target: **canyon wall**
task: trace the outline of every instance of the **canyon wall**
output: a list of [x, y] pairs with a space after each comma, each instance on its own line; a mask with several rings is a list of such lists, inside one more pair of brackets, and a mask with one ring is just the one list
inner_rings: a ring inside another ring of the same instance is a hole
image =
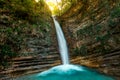
[[70, 52], [71, 58], [74, 56], [80, 58], [76, 61], [78, 62], [73, 61], [73, 63], [78, 63], [82, 65], [88, 66], [95, 67], [100, 70], [104, 73], [117, 77], [119, 77], [120, 69], [120, 65], [119, 61], [120, 55], [120, 0], [78, 0], [78, 3], [77, 3], [70, 8], [66, 13], [59, 17], [59, 21], [64, 31], [65, 35], [67, 39]]

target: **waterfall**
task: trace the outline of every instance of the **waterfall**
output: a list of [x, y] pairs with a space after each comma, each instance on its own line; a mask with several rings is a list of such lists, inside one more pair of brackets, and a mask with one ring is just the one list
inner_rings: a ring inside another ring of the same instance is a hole
[[64, 65], [59, 65], [51, 68], [51, 69], [35, 74], [24, 76], [16, 78], [15, 80], [117, 80], [109, 76], [104, 75], [100, 73], [95, 70], [85, 67], [82, 66], [69, 64], [68, 50], [67, 47], [66, 41], [63, 34], [62, 30], [57, 20], [55, 20], [54, 16], [53, 19], [55, 26], [58, 40], [58, 44], [59, 46], [60, 52], [62, 59], [62, 61]]
[[62, 63], [65, 64], [69, 64], [68, 50], [66, 41], [63, 33], [59, 23], [58, 22], [53, 15], [53, 19], [56, 31], [58, 42], [60, 54], [62, 59]]

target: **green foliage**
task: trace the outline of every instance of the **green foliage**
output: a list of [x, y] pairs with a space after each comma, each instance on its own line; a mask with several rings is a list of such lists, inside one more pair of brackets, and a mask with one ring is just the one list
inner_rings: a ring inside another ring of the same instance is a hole
[[109, 19], [108, 24], [108, 26], [112, 28], [113, 27], [117, 26], [118, 22], [112, 19]]
[[10, 45], [11, 49], [12, 47], [13, 52], [15, 52], [15, 53], [19, 51], [21, 47], [20, 45], [23, 43], [23, 37], [24, 37], [21, 32], [19, 28], [18, 30], [18, 27], [14, 28], [9, 28], [9, 27], [5, 29], [1, 29], [0, 32], [0, 34], [5, 35], [0, 38], [5, 40], [2, 42], [0, 42], [0, 45], [4, 45], [2, 46], [6, 45]]
[[110, 29], [114, 28], [119, 24], [119, 20], [116, 19], [120, 17], [120, 5], [117, 6], [116, 6], [111, 10], [110, 15], [110, 19], [108, 21], [108, 25], [110, 28]]
[[78, 39], [82, 39], [86, 37], [90, 37], [95, 38], [95, 36], [100, 34], [102, 30], [102, 26], [100, 25], [95, 25], [97, 26], [91, 25], [85, 27], [81, 29], [80, 29], [76, 32], [78, 37], [80, 38]]
[[[61, 2], [59, 2], [56, 0], [56, 3], [50, 2], [48, 2], [48, 4], [51, 9], [52, 14], [55, 15], [60, 16], [65, 13], [65, 12], [71, 8], [71, 6], [76, 4], [77, 2], [77, 0], [61, 0]], [[56, 6], [56, 4], [57, 4], [57, 5]]]
[[[45, 4], [44, 0], [40, 0], [37, 4], [35, 1], [36, 0], [0, 0], [0, 33], [1, 37], [0, 42], [0, 69], [2, 64], [3, 68], [4, 67], [8, 65], [8, 60], [10, 60], [14, 57], [21, 55], [23, 55], [22, 50], [27, 48], [29, 47], [26, 42], [28, 38], [33, 38], [33, 37], [42, 39], [45, 43], [42, 44], [44, 44], [51, 45], [50, 36], [50, 30], [49, 32], [50, 26], [50, 22], [47, 22], [50, 20], [50, 16], [51, 14], [49, 10], [47, 5]], [[24, 53], [25, 56], [28, 53]]]
[[0, 0], [0, 8], [4, 8], [3, 4], [4, 5], [5, 4], [5, 0]]
[[80, 55], [83, 56], [88, 55], [87, 46], [85, 45], [81, 45], [81, 47], [80, 48], [76, 47], [74, 50], [74, 52], [76, 55]]
[[111, 47], [108, 42], [108, 41], [111, 37], [111, 35], [108, 31], [108, 33], [102, 36], [101, 35], [97, 36], [96, 37], [96, 41], [99, 42], [100, 42], [99, 49], [101, 53], [107, 53], [107, 51], [111, 49]]
[[[119, 23], [120, 11], [120, 7], [118, 6], [115, 7], [110, 11], [109, 18], [106, 22], [104, 21], [106, 25], [107, 24], [109, 24], [104, 26], [103, 24], [105, 24], [103, 23], [101, 23], [94, 25], [85, 26], [84, 28], [80, 29], [76, 32], [77, 35], [80, 40], [84, 40], [88, 38], [88, 39], [92, 39], [88, 41], [91, 41], [91, 44], [94, 45], [94, 43], [100, 43], [100, 44], [96, 46], [95, 51], [95, 53], [106, 53], [110, 51], [114, 45], [112, 42], [112, 46], [110, 43], [109, 45], [109, 41], [113, 41], [114, 43], [119, 44], [120, 40], [119, 42], [120, 38], [119, 40], [118, 36], [112, 36], [114, 35], [112, 34], [120, 31], [118, 27]], [[78, 47], [75, 51], [78, 53], [79, 52], [80, 54], [80, 51]], [[93, 40], [93, 44], [92, 42]]]
[[[77, 11], [79, 10], [76, 10], [77, 17], [76, 15], [70, 17], [75, 17], [78, 22], [79, 23], [75, 22], [75, 24], [80, 25], [84, 25], [77, 28], [75, 29], [82, 28], [78, 30], [77, 29], [75, 36], [77, 40], [80, 45], [78, 47], [78, 44], [76, 44], [77, 46], [74, 51], [75, 53], [80, 54], [81, 52], [81, 51], [85, 53], [84, 50], [84, 46], [83, 49], [82, 47], [83, 51], [81, 49], [80, 51], [81, 45], [86, 45], [88, 49], [87, 48], [87, 52], [89, 52], [89, 54], [98, 53], [107, 53], [119, 47], [120, 41], [119, 35], [120, 31], [119, 25], [120, 21], [120, 1], [112, 0], [114, 1], [104, 0], [106, 1], [102, 0], [93, 2], [94, 1], [81, 0], [83, 6], [80, 10], [78, 14]], [[79, 41], [83, 43], [80, 44]], [[73, 15], [72, 12], [71, 15]], [[78, 6], [80, 6], [79, 4]], [[74, 7], [73, 9], [75, 9]], [[72, 10], [71, 8], [70, 10]]]
[[111, 12], [111, 17], [114, 18], [120, 17], [120, 5], [119, 5], [115, 7], [114, 7], [112, 11]]
[[99, 41], [103, 44], [104, 44], [108, 41], [111, 36], [108, 30], [107, 34], [103, 35], [104, 36], [100, 35], [96, 36], [96, 41], [98, 41], [99, 43]]
[[62, 7], [61, 14], [65, 14], [63, 13], [67, 12], [67, 10], [69, 10], [72, 4], [71, 2], [66, 2], [68, 3], [64, 3], [66, 4]]
[[[88, 39], [92, 39], [89, 41], [93, 41], [92, 40], [101, 44], [99, 45], [98, 49], [99, 47], [99, 52], [104, 53], [106, 53], [110, 48], [111, 50], [111, 47], [108, 42], [108, 41], [111, 37], [111, 32], [108, 30], [103, 26], [101, 26], [100, 24], [95, 26], [91, 25], [77, 31], [77, 37], [78, 35], [79, 39], [81, 39], [81, 40], [86, 38], [89, 37], [91, 37]], [[84, 46], [80, 48], [82, 49], [78, 51], [83, 51], [80, 53], [84, 52], [85, 54], [84, 50]], [[106, 31], [106, 34], [103, 35], [102, 31]]]
[[4, 66], [4, 68], [7, 64], [8, 65], [7, 61], [12, 58], [16, 56], [17, 54], [13, 51], [12, 50], [11, 46], [9, 45], [0, 45], [0, 65]]
[[[42, 15], [44, 15], [46, 11], [47, 13], [46, 14], [50, 15], [50, 12], [47, 6], [44, 1], [45, 0], [41, 0], [37, 3], [36, 4], [35, 0], [7, 0], [9, 1], [2, 0], [0, 4], [2, 5], [0, 6], [2, 9], [9, 10], [10, 13], [16, 17], [18, 17], [20, 20], [20, 18], [25, 20], [29, 20], [32, 24], [33, 23], [37, 22], [41, 19]], [[44, 10], [48, 9], [47, 10], [47, 11]]]

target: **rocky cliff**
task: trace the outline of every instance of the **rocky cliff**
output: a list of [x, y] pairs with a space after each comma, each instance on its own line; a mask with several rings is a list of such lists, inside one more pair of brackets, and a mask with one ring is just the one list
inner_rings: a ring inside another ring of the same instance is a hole
[[120, 79], [120, 74], [119, 76], [120, 70], [120, 65], [119, 61], [120, 55], [120, 0], [80, 0], [74, 5], [72, 5], [72, 6], [66, 13], [59, 17], [58, 17], [64, 31], [65, 35], [67, 39], [70, 52], [71, 58], [74, 56], [76, 57], [77, 55], [78, 59], [77, 61], [77, 58], [75, 62], [73, 59], [73, 63], [78, 63], [82, 65], [88, 66], [95, 67], [100, 70], [101, 70], [101, 72], [111, 75], [115, 77], [119, 77], [118, 80]]
[[56, 44], [57, 44], [55, 36], [55, 31], [53, 22], [51, 17], [51, 13], [48, 7], [43, 0], [38, 3], [33, 0], [29, 1], [30, 0], [23, 1], [13, 0], [15, 1], [9, 0], [5, 0], [7, 1], [1, 0], [0, 3], [0, 36], [1, 34], [0, 43], [0, 71], [4, 70], [5, 67], [9, 67], [8, 61], [9, 62], [12, 58], [16, 57], [20, 57], [37, 56], [43, 56], [57, 52]]
[[[0, 59], [1, 63], [0, 70], [0, 79], [4, 80], [8, 80], [12, 79], [12, 77], [20, 76], [26, 74], [30, 74], [43, 71], [53, 66], [60, 64], [60, 57], [57, 51], [57, 41], [55, 35], [55, 31], [53, 23], [51, 16], [50, 18], [51, 13], [48, 8], [43, 2], [37, 3], [33, 2], [28, 5], [26, 5], [31, 0], [24, 0], [26, 1], [20, 0], [14, 0], [12, 3], [12, 0], [1, 0], [0, 3], [0, 33], [1, 37], [0, 42]], [[65, 12], [62, 16], [58, 17], [58, 19], [62, 27], [65, 34], [67, 40], [70, 53], [70, 59], [71, 63], [76, 64], [78, 64], [90, 67], [98, 70], [105, 74], [110, 75], [114, 77], [118, 80], [120, 79], [120, 44], [120, 0], [74, 0], [78, 2], [72, 4], [72, 5], [69, 10]], [[9, 63], [10, 63], [9, 67], [5, 68], [8, 64]]]

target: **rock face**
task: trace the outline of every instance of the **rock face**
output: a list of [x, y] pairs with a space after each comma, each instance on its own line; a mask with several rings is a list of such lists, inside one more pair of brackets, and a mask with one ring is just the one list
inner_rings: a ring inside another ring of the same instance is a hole
[[37, 3], [34, 1], [11, 1], [7, 0], [9, 1], [0, 1], [0, 33], [1, 37], [0, 42], [0, 69], [3, 69], [3, 66], [6, 66], [7, 61], [12, 58], [17, 56], [21, 57], [26, 56], [35, 56], [40, 54], [43, 55], [52, 54], [48, 52], [55, 52], [57, 51], [56, 44], [57, 44], [55, 35], [55, 31], [53, 21], [51, 17], [51, 13], [44, 1], [39, 1], [41, 2]]
[[[22, 74], [26, 74], [30, 72], [33, 73], [35, 73], [31, 71], [35, 70], [35, 72], [39, 72], [41, 70], [39, 70], [42, 63], [39, 62], [39, 60], [41, 60], [45, 62], [47, 61], [48, 63], [47, 59], [48, 56], [54, 54], [58, 54], [57, 48], [57, 44], [54, 25], [51, 17], [51, 13], [44, 1], [39, 1], [41, 2], [37, 3], [33, 0], [28, 0], [24, 1], [20, 0], [20, 1], [17, 0], [13, 1], [9, 0], [5, 1], [3, 0], [1, 1], [0, 2], [0, 36], [1, 34], [0, 43], [0, 80], [10, 80], [10, 76], [9, 78], [8, 75], [15, 75], [13, 74], [21, 75], [21, 73], [22, 71]], [[45, 63], [45, 64], [50, 66], [50, 64]], [[45, 56], [46, 58], [41, 58]], [[48, 58], [48, 60], [53, 61]], [[55, 59], [53, 58], [51, 57], [51, 59]]]
[[80, 64], [88, 66], [95, 67], [105, 73], [119, 78], [118, 80], [120, 79], [120, 74], [119, 76], [120, 70], [120, 65], [119, 61], [120, 55], [120, 16], [120, 2], [119, 0], [115, 1], [111, 0], [80, 0], [75, 4], [77, 5], [74, 5], [64, 14], [60, 17], [59, 16], [59, 20], [61, 24], [68, 42], [69, 49], [70, 51], [70, 55], [75, 56], [76, 56], [80, 59], [76, 60], [77, 62], [75, 62], [73, 59], [73, 63], [76, 63], [79, 62]]
[[[91, 68], [95, 68], [105, 74], [110, 75], [114, 77], [118, 80], [120, 80], [120, 49], [120, 0], [78, 0], [78, 2], [69, 9], [65, 14], [58, 18], [61, 25], [64, 31], [68, 44], [70, 52], [70, 57], [71, 63], [75, 64], [79, 64], [91, 67]], [[52, 18], [51, 20], [50, 15], [46, 17], [44, 16], [40, 22], [40, 25], [31, 24], [23, 20], [17, 18], [12, 16], [9, 10], [4, 10], [2, 9], [0, 4], [0, 27], [0, 33], [1, 37], [0, 41], [0, 45], [6, 44], [9, 46], [5, 46], [4, 50], [7, 47], [12, 47], [13, 51], [18, 52], [20, 58], [16, 58], [12, 60], [13, 64], [9, 69], [5, 69], [1, 68], [0, 71], [0, 79], [5, 80], [10, 80], [10, 78], [8, 77], [4, 78], [5, 74], [8, 76], [8, 74], [13, 76], [17, 74], [17, 75], [33, 73], [37, 72], [42, 71], [49, 68], [50, 67], [57, 65], [60, 63], [58, 54], [57, 49], [57, 44], [55, 36], [55, 31], [52, 22], [53, 24]], [[48, 22], [49, 26], [49, 28], [47, 24], [41, 24], [44, 22], [41, 21], [47, 22]], [[44, 10], [41, 14], [45, 13]], [[16, 5], [12, 5], [13, 7]], [[22, 42], [21, 44], [21, 40], [22, 38]], [[48, 56], [52, 55], [52, 57]], [[57, 57], [53, 56], [57, 55]], [[0, 60], [2, 60], [3, 61], [1, 57]], [[22, 15], [21, 13], [19, 16]], [[1, 47], [0, 50], [1, 52]], [[22, 57], [25, 56], [24, 58]]]

